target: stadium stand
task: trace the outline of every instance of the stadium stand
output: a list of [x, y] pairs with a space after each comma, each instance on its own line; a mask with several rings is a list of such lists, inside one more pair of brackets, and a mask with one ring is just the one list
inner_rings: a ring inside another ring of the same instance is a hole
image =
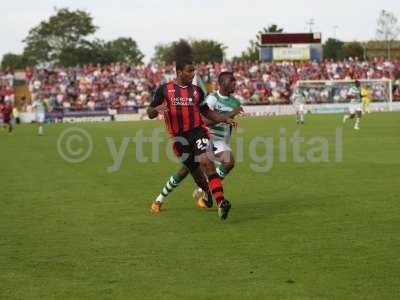
[[[31, 94], [44, 93], [49, 106], [53, 110], [71, 111], [78, 110], [87, 110], [92, 111], [110, 108], [119, 111], [135, 112], [140, 107], [148, 106], [155, 87], [174, 78], [174, 67], [169, 65], [152, 64], [140, 66], [131, 66], [124, 64], [113, 64], [105, 66], [91, 66], [50, 69], [40, 68], [26, 69], [25, 75]], [[299, 80], [382, 79], [391, 79], [394, 83], [393, 95], [395, 100], [400, 100], [400, 61], [395, 60], [391, 61], [376, 59], [366, 62], [355, 59], [340, 61], [326, 60], [322, 63], [312, 62], [231, 62], [208, 64], [203, 63], [197, 65], [197, 71], [212, 90], [216, 85], [217, 77], [220, 72], [228, 70], [234, 72], [238, 82], [237, 97], [245, 104], [285, 104], [290, 102], [291, 86]], [[0, 97], [7, 101], [15, 101], [13, 85], [14, 76], [12, 72], [0, 71]], [[29, 111], [29, 102], [20, 103], [22, 111]], [[323, 90], [320, 97], [323, 102]]]

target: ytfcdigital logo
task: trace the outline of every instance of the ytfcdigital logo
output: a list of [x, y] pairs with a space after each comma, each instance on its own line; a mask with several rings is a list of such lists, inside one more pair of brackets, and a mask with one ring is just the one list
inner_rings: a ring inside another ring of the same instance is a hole
[[[316, 136], [305, 138], [298, 129], [289, 134], [285, 128], [279, 128], [279, 137], [263, 136], [256, 136], [249, 139], [245, 138], [243, 129], [238, 128], [234, 133], [236, 138], [230, 146], [234, 154], [236, 163], [248, 163], [251, 170], [258, 173], [266, 173], [272, 169], [276, 160], [281, 163], [293, 162], [301, 164], [310, 163], [343, 162], [343, 133], [342, 128], [335, 128], [334, 141], [322, 136]], [[166, 159], [178, 163], [182, 161], [175, 156], [170, 143], [166, 143], [167, 139], [163, 128], [154, 128], [150, 136], [145, 136], [143, 130], [138, 130], [133, 137], [124, 137], [118, 141], [111, 137], [106, 137], [104, 145], [96, 145], [96, 147], [107, 147], [112, 163], [106, 167], [106, 171], [111, 173], [119, 170], [126, 155], [129, 146], [133, 143], [135, 150], [135, 160], [139, 163], [156, 163]], [[57, 150], [60, 157], [68, 163], [81, 163], [90, 158], [94, 148], [92, 137], [88, 131], [82, 128], [72, 127], [62, 131], [57, 141]], [[179, 136], [172, 141], [184, 145], [188, 145], [189, 141]], [[214, 161], [215, 156], [210, 153], [209, 157]]]
[[88, 159], [92, 153], [93, 149], [93, 142], [90, 134], [86, 130], [79, 128], [74, 127], [72, 128], [68, 128], [62, 131], [57, 141], [57, 151], [61, 158], [67, 162], [72, 163], [79, 163], [84, 161]]

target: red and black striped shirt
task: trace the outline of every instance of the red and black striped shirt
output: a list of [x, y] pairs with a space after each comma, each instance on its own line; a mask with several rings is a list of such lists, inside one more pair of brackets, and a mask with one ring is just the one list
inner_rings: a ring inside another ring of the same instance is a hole
[[164, 114], [165, 123], [168, 131], [171, 135], [176, 136], [189, 131], [200, 126], [205, 127], [205, 124], [200, 114], [204, 114], [210, 109], [205, 101], [205, 96], [202, 90], [197, 86], [191, 84], [183, 87], [178, 85], [174, 81], [161, 85], [156, 91], [153, 100], [150, 105], [152, 107], [156, 107], [166, 102], [167, 110]]
[[7, 103], [1, 106], [0, 104], [0, 114], [2, 113], [4, 121], [5, 120], [10, 120], [11, 118], [12, 113], [13, 109], [12, 105], [9, 103]]

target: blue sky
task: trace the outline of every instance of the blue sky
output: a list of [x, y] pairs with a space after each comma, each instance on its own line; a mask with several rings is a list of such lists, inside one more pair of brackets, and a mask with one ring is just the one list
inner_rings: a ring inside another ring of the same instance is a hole
[[400, 1], [396, 0], [365, 1], [357, 0], [337, 0], [333, 1], [301, 0], [295, 1], [281, 0], [277, 1], [245, 0], [240, 1], [234, 0], [168, 0], [164, 1], [148, 0], [100, 0], [96, 1], [82, 0], [65, 0], [55, 1], [45, 0], [27, 1], [16, 0], [12, 1], [2, 1], [0, 17], [0, 56], [8, 52], [21, 53], [23, 48], [22, 41], [31, 28], [54, 13], [54, 8], [68, 7], [72, 9], [84, 9], [92, 15], [95, 25], [101, 27], [94, 36], [108, 40], [123, 36], [129, 36], [137, 41], [147, 60], [153, 55], [154, 47], [157, 43], [165, 43], [181, 38], [205, 38], [218, 40], [228, 47], [227, 52], [228, 57], [238, 54], [247, 47], [249, 39], [254, 38], [257, 31], [268, 24], [276, 23], [282, 27], [288, 32], [297, 32], [308, 31], [307, 21], [313, 17], [315, 23], [313, 27], [314, 31], [320, 31], [325, 39], [334, 35], [336, 30], [336, 37], [343, 40], [364, 40], [374, 38], [376, 30], [376, 21], [380, 11], [384, 9], [392, 12], [400, 19]]

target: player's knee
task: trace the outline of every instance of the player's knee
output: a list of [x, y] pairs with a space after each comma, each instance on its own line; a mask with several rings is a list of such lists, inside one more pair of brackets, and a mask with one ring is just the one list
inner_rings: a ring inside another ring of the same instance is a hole
[[204, 172], [208, 173], [212, 172], [214, 168], [214, 164], [213, 163], [208, 157], [205, 153], [204, 155], [201, 155], [200, 158], [199, 163], [201, 168]]

